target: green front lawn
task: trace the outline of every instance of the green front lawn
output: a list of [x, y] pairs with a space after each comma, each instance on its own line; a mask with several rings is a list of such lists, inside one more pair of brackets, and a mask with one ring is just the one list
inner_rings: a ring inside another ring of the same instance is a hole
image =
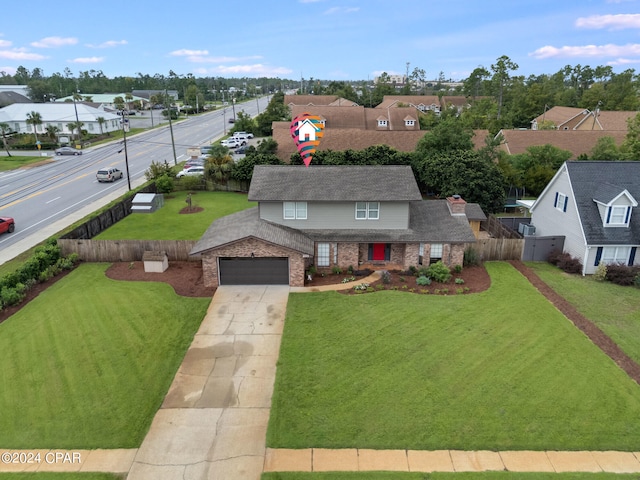
[[179, 297], [168, 284], [151, 282], [125, 282], [108, 279], [104, 273], [108, 264], [84, 264], [56, 283], [0, 325], [0, 447], [7, 449], [56, 448], [61, 449], [128, 448], [139, 447], [206, 312], [211, 299]]
[[0, 156], [0, 171], [5, 171], [12, 170], [47, 160], [48, 157], [38, 156], [20, 156], [13, 153], [11, 157], [7, 156]]
[[526, 264], [535, 271], [542, 280], [568, 301], [583, 315], [597, 325], [628, 355], [640, 364], [640, 289], [632, 287], [623, 287], [607, 282], [596, 281], [592, 276], [584, 276], [566, 274], [556, 267], [544, 262], [531, 262]]
[[215, 219], [258, 205], [254, 202], [248, 202], [246, 194], [231, 192], [206, 192], [202, 191], [192, 195], [192, 207], [201, 207], [204, 211], [187, 214], [179, 214], [181, 210], [186, 207], [186, 192], [174, 192], [169, 198], [165, 198], [164, 206], [152, 214], [131, 214], [96, 236], [94, 240], [122, 240], [126, 239], [145, 240], [198, 240]]
[[429, 296], [387, 291], [348, 297], [334, 292], [290, 294], [266, 444], [274, 448], [331, 448], [505, 450], [637, 450], [640, 440], [640, 387], [599, 350], [508, 263], [486, 263], [493, 284], [488, 291], [474, 295]]

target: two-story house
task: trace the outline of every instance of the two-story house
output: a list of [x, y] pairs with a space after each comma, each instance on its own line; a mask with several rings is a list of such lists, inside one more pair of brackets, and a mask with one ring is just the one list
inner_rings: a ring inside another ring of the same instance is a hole
[[456, 196], [445, 200], [423, 200], [410, 166], [255, 166], [248, 200], [259, 202], [256, 207], [216, 220], [190, 252], [202, 255], [204, 278], [206, 286], [217, 286], [221, 284], [286, 284], [302, 287], [306, 268], [313, 264], [320, 269], [338, 266], [344, 269], [361, 267], [406, 269], [439, 260], [451, 266], [463, 263], [465, 244], [476, 241], [466, 213], [468, 207], [476, 219], [479, 207]]
[[637, 205], [640, 194], [640, 161], [568, 161], [561, 167], [531, 207], [531, 224], [535, 226], [537, 236], [565, 236], [564, 251], [579, 259], [583, 265], [583, 274], [593, 274], [599, 262], [635, 265], [640, 263], [635, 253], [640, 243], [640, 212]]

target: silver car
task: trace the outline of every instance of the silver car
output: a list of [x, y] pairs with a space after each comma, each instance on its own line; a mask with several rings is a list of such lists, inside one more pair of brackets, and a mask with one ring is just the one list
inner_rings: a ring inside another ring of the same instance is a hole
[[62, 147], [55, 150], [55, 154], [58, 155], [82, 155], [82, 151], [72, 147], [66, 146]]
[[123, 172], [116, 168], [111, 167], [107, 167], [99, 170], [96, 175], [97, 182], [114, 182], [115, 180], [123, 178]]

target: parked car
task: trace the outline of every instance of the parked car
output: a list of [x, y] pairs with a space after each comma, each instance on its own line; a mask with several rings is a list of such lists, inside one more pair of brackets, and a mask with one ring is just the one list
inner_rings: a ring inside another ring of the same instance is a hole
[[66, 146], [62, 147], [55, 150], [55, 154], [58, 155], [82, 155], [82, 151], [72, 147]]
[[114, 182], [115, 180], [123, 178], [123, 172], [116, 168], [110, 167], [99, 169], [96, 175], [96, 179], [100, 182]]
[[237, 148], [234, 153], [237, 154], [245, 154], [246, 152], [246, 147], [244, 146], [240, 146], [242, 147]]
[[250, 139], [254, 138], [254, 135], [251, 133], [246, 132], [242, 131], [238, 131], [240, 132], [235, 132], [232, 137], [236, 137]]
[[212, 147], [211, 145], [207, 145], [205, 146], [201, 146], [200, 148], [201, 154], [205, 155], [209, 155], [212, 149]]
[[234, 118], [230, 118], [228, 121], [228, 123], [233, 123], [231, 124], [235, 123], [235, 119]]
[[13, 218], [11, 217], [0, 217], [0, 233], [12, 233], [15, 229], [15, 223]]
[[205, 170], [203, 166], [193, 166], [183, 170], [179, 172], [176, 176], [177, 178], [181, 178], [185, 176], [199, 176], [204, 175]]
[[186, 162], [183, 168], [186, 169], [196, 166], [204, 166], [206, 161], [204, 159], [198, 158], [194, 158], [196, 159], [191, 159]]
[[231, 137], [222, 141], [221, 140], [221, 145], [233, 149], [239, 148], [238, 147], [246, 145], [246, 142], [232, 137]]

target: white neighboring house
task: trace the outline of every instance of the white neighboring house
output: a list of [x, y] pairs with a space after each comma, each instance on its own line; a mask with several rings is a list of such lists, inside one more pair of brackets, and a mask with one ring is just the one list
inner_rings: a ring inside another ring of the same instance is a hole
[[[53, 125], [59, 128], [59, 135], [70, 135], [77, 132], [72, 132], [67, 125], [76, 122], [76, 118], [83, 123], [82, 129], [93, 135], [121, 130], [120, 117], [114, 114], [84, 104], [80, 102], [68, 102], [64, 103], [50, 102], [48, 103], [16, 103], [0, 109], [0, 122], [8, 123], [12, 130], [18, 133], [33, 133], [33, 125], [27, 123], [28, 114], [32, 112], [38, 112], [41, 116], [43, 124], [37, 126], [36, 130], [38, 135], [45, 135], [47, 126]], [[101, 127], [99, 120], [101, 116], [105, 120]]]
[[640, 259], [635, 255], [640, 243], [640, 210], [637, 203], [640, 198], [640, 161], [570, 161], [563, 164], [531, 207], [531, 223], [536, 229], [536, 236], [565, 236], [564, 251], [581, 261], [583, 265], [583, 274], [593, 274], [599, 263], [620, 263], [628, 265], [640, 265]]

